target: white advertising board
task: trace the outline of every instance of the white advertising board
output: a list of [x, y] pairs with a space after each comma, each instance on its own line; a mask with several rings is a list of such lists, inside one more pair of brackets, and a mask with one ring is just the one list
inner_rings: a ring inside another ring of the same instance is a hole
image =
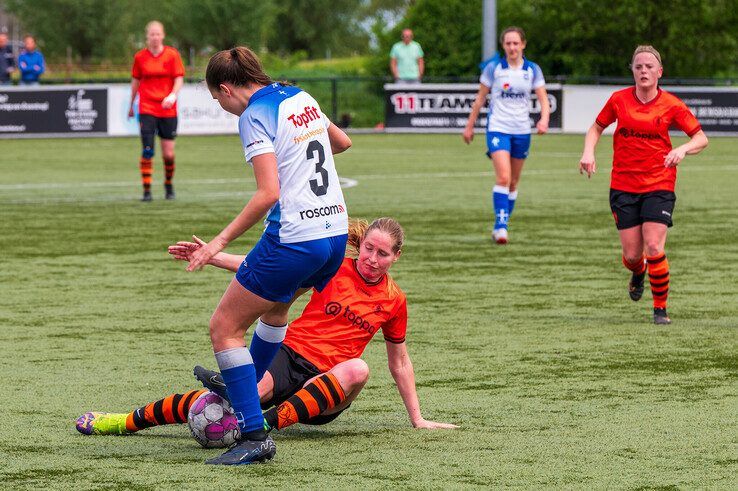
[[[238, 134], [238, 117], [224, 111], [212, 97], [204, 84], [186, 84], [179, 93], [178, 102], [178, 135], [230, 134]], [[139, 135], [137, 118], [128, 118], [128, 111], [130, 100], [130, 85], [119, 85], [110, 85], [108, 91], [108, 132], [110, 136]]]

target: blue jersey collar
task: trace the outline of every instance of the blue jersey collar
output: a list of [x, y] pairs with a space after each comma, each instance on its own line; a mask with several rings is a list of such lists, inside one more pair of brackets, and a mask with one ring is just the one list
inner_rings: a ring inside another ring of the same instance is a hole
[[270, 94], [282, 88], [282, 84], [275, 82], [260, 89], [253, 94], [249, 100], [249, 106], [255, 101], [260, 98]]
[[[506, 58], [507, 57], [502, 57], [500, 61], [500, 64], [503, 69], [507, 69], [509, 68], [509, 64]], [[524, 56], [523, 58], [523, 63], [521, 67], [522, 70], [526, 70], [530, 67], [530, 63]]]

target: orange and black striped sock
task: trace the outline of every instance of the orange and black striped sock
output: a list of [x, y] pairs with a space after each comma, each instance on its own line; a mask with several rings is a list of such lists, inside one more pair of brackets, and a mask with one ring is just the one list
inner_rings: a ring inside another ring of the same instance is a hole
[[165, 186], [171, 186], [173, 177], [175, 172], [175, 162], [174, 158], [164, 158], [165, 180]]
[[182, 394], [173, 394], [164, 398], [141, 407], [128, 414], [126, 421], [126, 429], [133, 432], [149, 427], [168, 424], [177, 424], [186, 423], [188, 414], [190, 407], [199, 396], [208, 390], [200, 389], [202, 390], [192, 390]]
[[148, 158], [140, 157], [140, 169], [142, 185], [145, 192], [150, 192], [151, 185], [152, 181], [152, 171], [153, 173], [152, 164], [152, 159]]
[[666, 308], [669, 286], [670, 277], [669, 270], [669, 265], [665, 253], [647, 257], [649, 279], [653, 298], [653, 302], [654, 308]]
[[271, 428], [281, 429], [299, 422], [304, 422], [343, 402], [347, 398], [339, 382], [333, 374], [327, 373], [320, 376], [293, 395], [277, 407], [273, 407], [264, 413], [264, 418]]
[[632, 263], [627, 260], [623, 254], [622, 261], [624, 266], [635, 274], [640, 275], [644, 274], [646, 270], [646, 259], [645, 255], [638, 260]]

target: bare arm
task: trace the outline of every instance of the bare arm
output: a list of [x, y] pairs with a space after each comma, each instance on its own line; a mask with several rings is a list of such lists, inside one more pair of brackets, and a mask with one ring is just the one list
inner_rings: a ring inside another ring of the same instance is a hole
[[391, 58], [390, 61], [390, 68], [394, 79], [396, 80], [400, 77], [398, 77], [397, 60], [396, 58], [395, 58]]
[[194, 253], [187, 270], [192, 271], [200, 269], [208, 263], [212, 257], [223, 249], [229, 243], [240, 236], [262, 218], [266, 213], [279, 199], [279, 185], [276, 156], [273, 152], [254, 156], [252, 162], [257, 186], [257, 190], [243, 209], [233, 220], [230, 224], [206, 245]]
[[[194, 242], [180, 241], [168, 247], [168, 252], [174, 259], [189, 262], [194, 252], [208, 244], [193, 234], [192, 238]], [[220, 252], [211, 258], [208, 264], [216, 267], [234, 272], [236, 272], [241, 264], [245, 260], [245, 255], [237, 255]]]
[[675, 167], [683, 160], [686, 155], [693, 155], [702, 151], [708, 144], [708, 140], [702, 129], [692, 136], [688, 142], [670, 151], [665, 158], [664, 165], [667, 167]]
[[349, 148], [350, 148], [352, 144], [351, 140], [346, 133], [335, 125], [336, 124], [331, 123], [328, 128], [328, 134], [331, 146], [331, 150], [334, 155], [343, 152]]
[[550, 115], [550, 103], [548, 99], [547, 92], [545, 86], [536, 89], [535, 92], [541, 108], [541, 117], [536, 126], [538, 134], [544, 134], [548, 131]]
[[416, 428], [437, 429], [446, 429], [459, 428], [456, 425], [425, 420], [422, 416], [416, 389], [414, 370], [405, 343], [396, 343], [386, 342], [389, 369], [397, 385], [398, 390], [408, 413], [412, 426]]
[[580, 160], [579, 167], [580, 174], [586, 173], [589, 179], [596, 172], [595, 151], [596, 146], [604, 130], [605, 129], [595, 122], [589, 129], [586, 134], [582, 156]]
[[184, 82], [184, 76], [174, 77], [173, 87], [169, 95], [166, 96], [162, 101], [162, 107], [165, 109], [171, 108], [175, 103], [177, 99], [177, 96], [182, 87]]
[[420, 58], [416, 61], [418, 62], [419, 75], [419, 79], [422, 79], [424, 75], [424, 58]]
[[129, 108], [128, 117], [133, 117], [134, 113], [134, 107], [133, 109], [135, 99], [138, 93], [139, 88], [140, 84], [140, 80], [136, 78], [132, 78], [131, 83], [131, 95]]
[[481, 84], [475, 100], [465, 128], [463, 134], [463, 141], [468, 144], [472, 142], [474, 135], [474, 128], [482, 107], [486, 101], [487, 97], [490, 92], [490, 88], [483, 84]]

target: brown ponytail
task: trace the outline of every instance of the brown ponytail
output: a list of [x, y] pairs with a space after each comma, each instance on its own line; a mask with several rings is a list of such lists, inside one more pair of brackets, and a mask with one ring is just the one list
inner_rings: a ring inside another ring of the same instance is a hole
[[216, 89], [223, 83], [229, 83], [235, 86], [246, 86], [250, 84], [254, 84], [266, 86], [274, 83], [264, 71], [260, 61], [253, 51], [246, 47], [241, 46], [217, 52], [209, 61], [206, 71], [206, 82], [209, 88]]

